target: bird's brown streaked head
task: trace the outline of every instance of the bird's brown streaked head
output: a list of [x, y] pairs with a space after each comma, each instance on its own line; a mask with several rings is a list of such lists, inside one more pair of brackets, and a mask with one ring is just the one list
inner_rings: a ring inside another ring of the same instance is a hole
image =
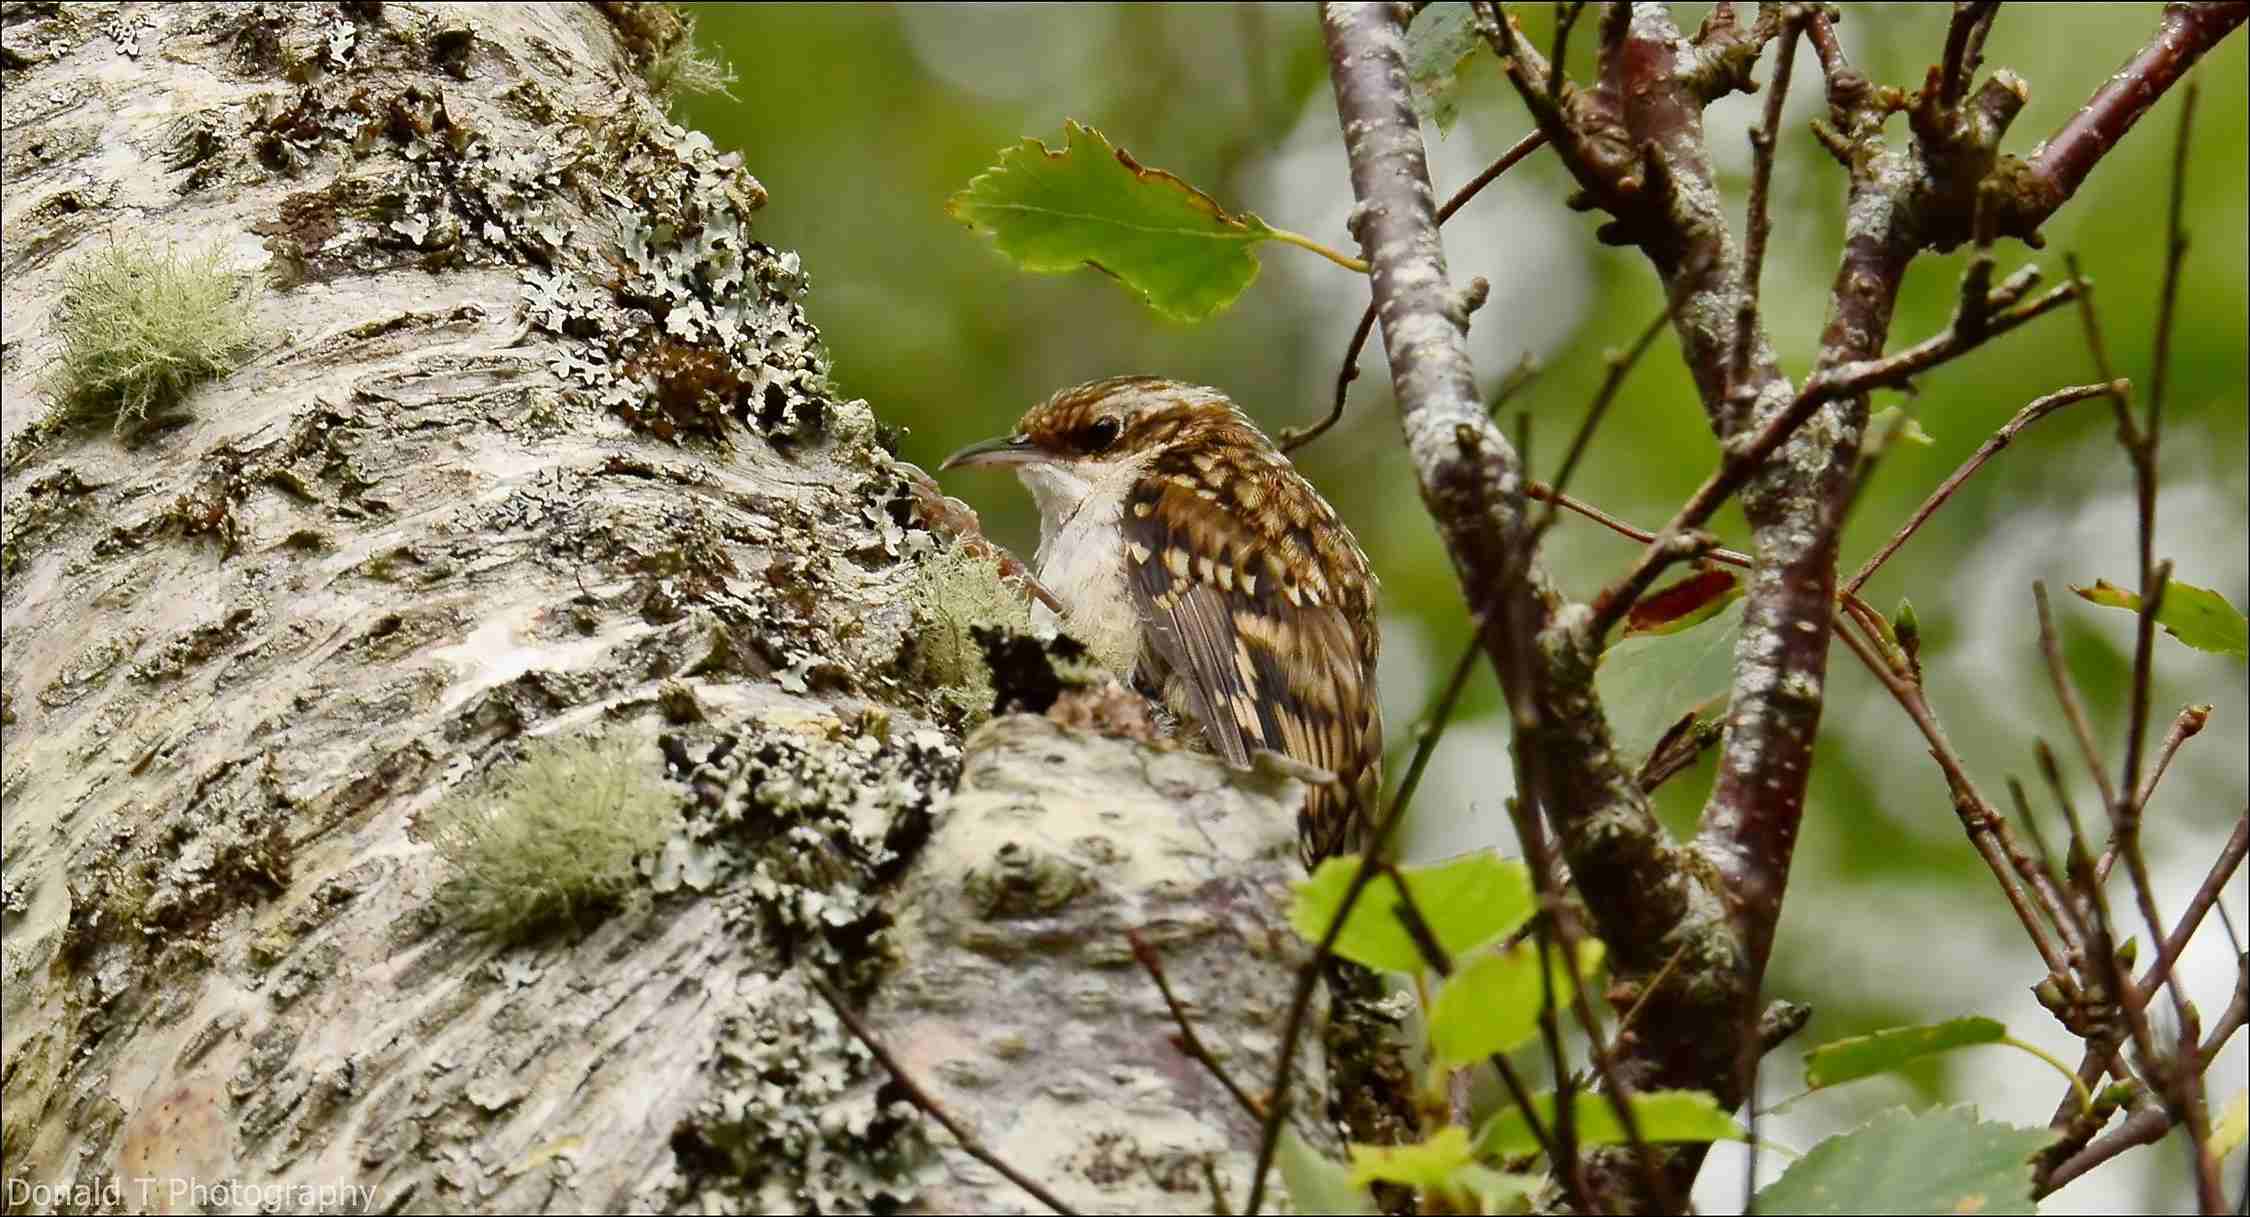
[[940, 466], [940, 471], [963, 467], [1108, 462], [1168, 445], [1199, 428], [1226, 425], [1255, 429], [1231, 400], [1217, 390], [1152, 376], [1122, 376], [1093, 381], [1062, 390], [1026, 413], [1011, 434], [972, 444], [952, 454]]

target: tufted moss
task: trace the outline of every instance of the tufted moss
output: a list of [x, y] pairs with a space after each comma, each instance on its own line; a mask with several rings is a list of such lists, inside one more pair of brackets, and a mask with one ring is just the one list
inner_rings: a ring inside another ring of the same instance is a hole
[[184, 256], [177, 248], [113, 241], [82, 257], [66, 275], [54, 322], [64, 348], [45, 386], [53, 404], [52, 423], [105, 422], [118, 434], [179, 403], [195, 385], [234, 370], [256, 340], [250, 314], [254, 276], [228, 268], [219, 249]]
[[453, 796], [421, 821], [451, 873], [436, 898], [446, 920], [511, 941], [521, 941], [560, 925], [588, 925], [623, 902], [641, 883], [635, 860], [658, 851], [680, 822], [676, 797], [631, 740], [614, 739], [546, 741], [533, 744], [521, 763], [493, 777], [484, 788]]
[[670, 41], [648, 57], [643, 68], [643, 76], [652, 93], [669, 105], [687, 93], [712, 93], [733, 99], [729, 89], [738, 78], [734, 69], [711, 51], [698, 46], [692, 16], [683, 16], [681, 29]]
[[981, 722], [992, 713], [996, 694], [990, 665], [971, 633], [972, 626], [997, 627], [1016, 634], [1029, 634], [1032, 629], [1030, 607], [1023, 595], [1003, 582], [997, 561], [955, 544], [935, 554], [920, 567], [908, 593], [915, 612], [917, 674], [960, 717], [964, 730]]

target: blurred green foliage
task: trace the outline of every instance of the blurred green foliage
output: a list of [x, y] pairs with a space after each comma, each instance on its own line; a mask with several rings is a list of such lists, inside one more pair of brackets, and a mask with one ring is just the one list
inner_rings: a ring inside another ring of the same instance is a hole
[[[1324, 414], [1366, 286], [1348, 272], [1299, 251], [1268, 247], [1265, 270], [1231, 310], [1194, 327], [1163, 321], [1099, 274], [1026, 275], [944, 211], [945, 200], [1026, 135], [1056, 143], [1072, 118], [1218, 199], [1347, 250], [1350, 194], [1318, 30], [1310, 5], [699, 5], [700, 37], [740, 73], [731, 97], [683, 98], [676, 112], [743, 156], [771, 193], [758, 235], [802, 254], [838, 384], [908, 431], [901, 454], [928, 467], [957, 445], [1004, 431], [1024, 409], [1061, 386], [1120, 372], [1158, 373], [1223, 387], [1274, 433]], [[1839, 647], [1832, 662], [1827, 718], [1772, 983], [1821, 1010], [1813, 1041], [1933, 1016], [1931, 992], [2022, 995], [2037, 966], [1960, 831], [1936, 771], [1909, 725]], [[2130, 478], [2098, 400], [2043, 420], [1976, 477], [1865, 590], [1876, 605], [1914, 598], [1934, 702], [1988, 790], [2027, 766], [2032, 735], [2065, 739], [2032, 642], [2030, 583], [2130, 582]], [[2183, 577], [2245, 605], [2245, 316], [2250, 313], [2244, 35], [2206, 60], [2184, 210], [2192, 237], [2166, 417], [2164, 509], [2158, 547]], [[1601, 353], [1626, 346], [1662, 305], [1644, 257], [1594, 242], [1598, 217], [1566, 209], [1567, 175], [1541, 153], [1467, 207], [1445, 232], [1455, 277], [1489, 276], [1493, 299], [1475, 319], [1471, 349], [1488, 390], [1528, 347], [1546, 371], [1507, 411], [1528, 413], [1532, 468], [1550, 472], [1602, 374]], [[1380, 341], [1370, 344], [1345, 423], [1296, 457], [1360, 536], [1384, 584], [1386, 705], [1394, 748], [1465, 636], [1460, 596], [1398, 444]], [[1856, 563], [1995, 428], [2034, 396], [2097, 377], [2077, 317], [2064, 310], [1922, 379], [1919, 396], [1880, 395], [1911, 410], [1935, 443], [1891, 448], [1845, 530], [1846, 563]], [[2055, 283], [2071, 250], [2095, 280], [2112, 359], [2140, 387], [2147, 381], [2178, 100], [2168, 97], [2045, 230], [2049, 249], [2001, 248], [2000, 273], [2035, 261]], [[1810, 56], [1799, 56], [1775, 179], [1775, 230], [1764, 281], [1766, 320], [1785, 369], [1801, 378], [1816, 353], [1842, 228], [1843, 177], [1805, 128], [1823, 109]], [[1716, 450], [1669, 333], [1634, 372], [1572, 488], [1628, 520], [1657, 524], [1711, 468]], [[2156, 27], [2156, 4], [2005, 7], [1986, 48], [1987, 68], [2012, 67], [2031, 88], [2007, 146], [2024, 154], [2054, 130]], [[2217, 702], [2210, 739], [2189, 746], [2153, 811], [2152, 832], [2206, 858], [2242, 805], [2243, 665], [2174, 646], [2160, 652], [2159, 723], [2185, 700]], [[1612, 653], [1603, 675], [1623, 747], [1637, 751], [1690, 705], [1723, 689], [1733, 612], [1672, 638], [1636, 640]], [[1418, 808], [1417, 845], [1426, 854], [1505, 837], [1493, 789], [1507, 763], [1489, 730], [1498, 693], [1481, 673]], [[1439, 195], [1448, 194], [1530, 127], [1495, 63], [1482, 51], [1463, 69], [1451, 133], [1428, 132]], [[1942, 45], [1947, 5], [1843, 5], [1846, 52], [1877, 82], [1915, 88]], [[2061, 605], [2070, 658], [2107, 742], [2120, 732], [2131, 620], [2075, 602]], [[1894, 349], [1946, 325], [1965, 255], [1925, 256], [1910, 273], [1891, 332]], [[1550, 539], [1550, 561], [1566, 588], [1589, 595], [1637, 551], [1624, 539], [1568, 519]], [[1706, 116], [1714, 160], [1739, 225], [1761, 95], [1726, 98]], [[1003, 478], [960, 478], [947, 487], [980, 508], [992, 537], [1027, 553], [1035, 533], [1027, 496]], [[1712, 773], [1709, 759], [1662, 792], [1667, 822], [1689, 830]], [[1914, 942], [1891, 924], [1923, 909], [1927, 977], [1893, 975]], [[1514, 5], [1531, 39], [1545, 45], [1552, 6]], [[1580, 36], [1570, 66], [1583, 79], [1596, 40]], [[2024, 1027], [2045, 1016], [2021, 1005], [1991, 1012]], [[1744, 540], [1738, 511], [1719, 522], [1731, 545]], [[1691, 29], [1707, 5], [1679, 9]]]

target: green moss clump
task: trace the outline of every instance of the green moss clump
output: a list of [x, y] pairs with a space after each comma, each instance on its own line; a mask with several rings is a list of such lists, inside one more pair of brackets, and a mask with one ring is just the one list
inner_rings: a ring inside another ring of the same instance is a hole
[[184, 256], [175, 247], [113, 242], [81, 258], [66, 275], [53, 325], [64, 343], [60, 359], [50, 374], [47, 391], [54, 404], [50, 424], [108, 421], [116, 434], [178, 403], [195, 384], [235, 370], [254, 344], [251, 295], [255, 276], [227, 268], [219, 250]]
[[974, 726], [990, 714], [996, 697], [991, 670], [981, 647], [971, 635], [971, 626], [997, 627], [1020, 635], [1032, 632], [1031, 607], [1025, 596], [1002, 580], [998, 561], [953, 544], [931, 556], [921, 567], [908, 591], [916, 622], [915, 649], [917, 676], [961, 716], [963, 728]]
[[451, 874], [436, 896], [439, 910], [448, 921], [519, 942], [561, 925], [588, 926], [626, 900], [640, 884], [636, 858], [656, 852], [680, 823], [676, 799], [632, 740], [608, 739], [534, 742], [521, 763], [493, 777], [483, 789], [454, 796], [424, 817], [423, 823]]

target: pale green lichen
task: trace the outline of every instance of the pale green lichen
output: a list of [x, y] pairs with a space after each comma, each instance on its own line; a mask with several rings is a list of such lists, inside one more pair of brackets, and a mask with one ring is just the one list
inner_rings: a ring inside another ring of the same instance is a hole
[[108, 421], [116, 434], [178, 404], [193, 386], [236, 369], [256, 342], [251, 313], [255, 275], [229, 268], [220, 249], [185, 255], [177, 248], [113, 241], [80, 259], [66, 274], [53, 323], [64, 347], [45, 387], [53, 404], [52, 423]]
[[738, 78], [733, 68], [715, 53], [699, 46], [696, 39], [694, 17], [683, 15], [681, 29], [669, 42], [650, 56], [643, 69], [643, 76], [653, 94], [670, 104], [686, 93], [710, 93], [733, 99], [729, 90]]
[[558, 925], [586, 925], [620, 905], [641, 886], [637, 859], [655, 854], [680, 824], [676, 797], [631, 739], [610, 739], [535, 743], [517, 765], [495, 776], [483, 788], [454, 796], [424, 817], [422, 822], [451, 873], [437, 895], [438, 908], [448, 921], [516, 942]]
[[960, 719], [964, 730], [984, 721], [996, 701], [990, 664], [970, 631], [979, 626], [1026, 634], [1032, 631], [1031, 607], [1022, 593], [1002, 580], [998, 560], [974, 554], [957, 543], [931, 556], [918, 570], [907, 594], [914, 611], [917, 674]]

